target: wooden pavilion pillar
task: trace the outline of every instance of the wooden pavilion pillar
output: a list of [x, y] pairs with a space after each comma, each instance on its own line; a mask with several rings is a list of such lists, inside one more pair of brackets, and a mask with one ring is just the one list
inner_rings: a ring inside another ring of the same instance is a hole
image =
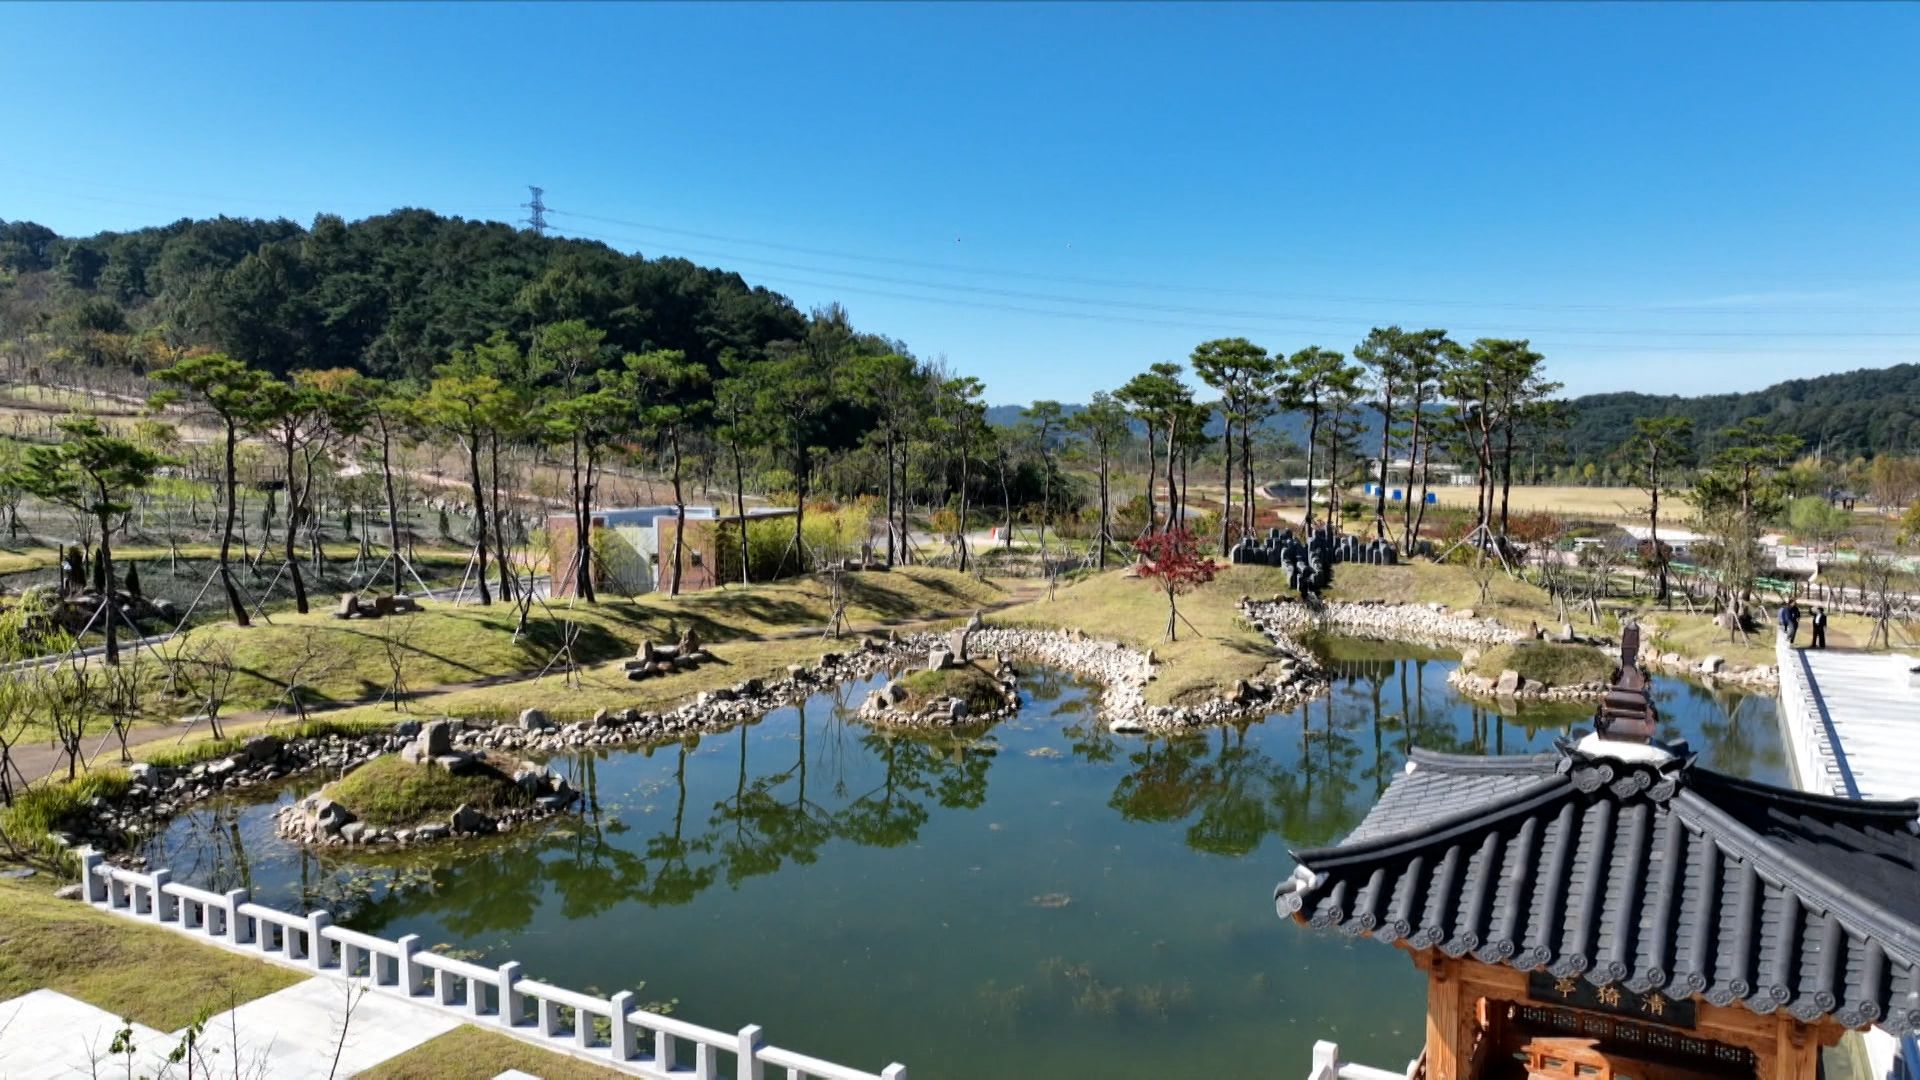
[[1426, 1051], [1426, 1077], [1430, 1080], [1471, 1080], [1472, 1058], [1480, 1028], [1479, 995], [1473, 983], [1464, 977], [1467, 965], [1443, 956], [1416, 953], [1416, 963], [1428, 971], [1428, 997]]

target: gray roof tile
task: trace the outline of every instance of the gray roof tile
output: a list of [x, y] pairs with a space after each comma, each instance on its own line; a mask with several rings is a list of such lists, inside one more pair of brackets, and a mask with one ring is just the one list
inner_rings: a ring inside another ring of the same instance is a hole
[[1761, 1014], [1783, 1010], [1807, 1022], [1829, 1016], [1852, 1028], [1876, 1022], [1900, 1035], [1920, 1033], [1920, 802], [1869, 802], [1810, 795], [1718, 774], [1678, 757], [1666, 763], [1632, 763], [1570, 750], [1528, 758], [1476, 758], [1418, 752], [1358, 828], [1337, 846], [1295, 855], [1304, 873], [1277, 892], [1279, 910], [1321, 928], [1563, 975], [1747, 1008]]

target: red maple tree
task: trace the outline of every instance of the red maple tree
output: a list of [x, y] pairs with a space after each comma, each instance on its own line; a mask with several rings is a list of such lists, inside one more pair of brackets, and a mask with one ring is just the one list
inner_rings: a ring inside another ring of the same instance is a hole
[[1198, 541], [1192, 532], [1183, 528], [1171, 528], [1165, 531], [1141, 537], [1133, 545], [1139, 559], [1134, 569], [1138, 576], [1156, 581], [1167, 595], [1169, 610], [1165, 640], [1176, 640], [1177, 610], [1177, 596], [1214, 580], [1216, 568], [1212, 559], [1200, 553]]

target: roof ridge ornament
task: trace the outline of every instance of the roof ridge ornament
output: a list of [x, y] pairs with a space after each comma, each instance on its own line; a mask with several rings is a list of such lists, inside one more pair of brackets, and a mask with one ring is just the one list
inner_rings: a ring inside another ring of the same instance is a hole
[[1637, 663], [1641, 630], [1637, 622], [1629, 620], [1622, 623], [1619, 661], [1610, 678], [1608, 688], [1595, 714], [1594, 731], [1601, 738], [1627, 743], [1651, 744], [1658, 728], [1659, 716], [1657, 707], [1652, 699], [1649, 672]]

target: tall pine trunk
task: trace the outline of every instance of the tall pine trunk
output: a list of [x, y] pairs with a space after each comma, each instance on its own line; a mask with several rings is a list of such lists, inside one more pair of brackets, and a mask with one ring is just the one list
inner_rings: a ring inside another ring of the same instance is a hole
[[1307, 486], [1304, 519], [1304, 527], [1310, 527], [1313, 521], [1314, 485], [1317, 444], [1317, 433], [1320, 425], [1321, 411], [1317, 400], [1309, 406], [1309, 434], [1307, 460]]
[[1146, 531], [1150, 534], [1155, 531], [1157, 524], [1155, 506], [1156, 467], [1157, 463], [1155, 435], [1155, 426], [1149, 421], [1146, 426], [1147, 461], [1145, 493], [1146, 505]]
[[[117, 665], [119, 661], [118, 632], [118, 621], [121, 616], [114, 603], [115, 581], [110, 540], [111, 532], [111, 513], [103, 512], [96, 515], [101, 531], [101, 540], [97, 557], [104, 586], [101, 591], [105, 641], [105, 662], [110, 665]], [[105, 505], [109, 502], [105, 491], [102, 487], [98, 492], [98, 505]]]
[[287, 519], [283, 545], [283, 555], [291, 580], [295, 596], [296, 610], [299, 614], [309, 614], [309, 602], [296, 551], [303, 500], [296, 477], [297, 460], [293, 441], [289, 439], [286, 445], [287, 499]]
[[741, 550], [740, 559], [741, 581], [743, 585], [751, 584], [750, 569], [749, 543], [746, 510], [744, 503], [744, 471], [738, 440], [732, 440], [730, 444], [734, 466], [736, 491], [736, 511], [739, 522]]
[[1387, 539], [1387, 529], [1385, 519], [1386, 491], [1389, 475], [1392, 417], [1392, 395], [1390, 387], [1384, 392], [1380, 408], [1383, 424], [1380, 454], [1380, 463], [1376, 496], [1376, 520], [1377, 538], [1383, 540]]
[[400, 518], [391, 460], [391, 433], [386, 418], [379, 420], [380, 430], [381, 460], [384, 490], [389, 520], [389, 540], [392, 562], [393, 592], [397, 595], [404, 591], [403, 563], [404, 559], [400, 546], [401, 532]]
[[589, 474], [583, 482], [581, 440], [577, 432], [571, 439], [571, 471], [575, 526], [575, 546], [573, 557], [575, 595], [590, 602], [597, 602], [591, 569], [591, 480], [589, 463]]
[[1110, 520], [1109, 456], [1107, 445], [1103, 441], [1099, 447], [1099, 482], [1100, 516], [1096, 541], [1098, 548], [1096, 557], [1097, 569], [1104, 571], [1107, 567], [1108, 549], [1110, 541]]
[[475, 549], [477, 561], [476, 579], [480, 605], [489, 607], [493, 601], [487, 583], [487, 517], [479, 453], [480, 433], [476, 431], [466, 440], [469, 462], [471, 492], [475, 503]]
[[960, 572], [965, 573], [969, 570], [970, 556], [967, 538], [968, 518], [970, 506], [969, 474], [970, 468], [970, 455], [963, 449], [961, 459], [959, 517], [957, 525], [960, 550], [959, 566]]
[[1242, 446], [1241, 461], [1243, 500], [1243, 536], [1252, 538], [1258, 526], [1255, 493], [1256, 488], [1252, 460], [1251, 437], [1252, 424], [1244, 419], [1241, 425]]
[[1167, 489], [1168, 522], [1167, 527], [1170, 532], [1179, 526], [1181, 519], [1178, 490], [1175, 485], [1175, 470], [1176, 464], [1179, 426], [1177, 416], [1169, 420], [1167, 435], [1167, 447], [1165, 477]]
[[895, 438], [890, 428], [886, 434], [885, 449], [885, 515], [887, 523], [886, 538], [885, 563], [890, 568], [895, 565], [895, 520], [894, 515], [896, 494], [895, 481]]
[[218, 557], [218, 573], [237, 627], [249, 627], [250, 621], [246, 607], [232, 578], [230, 562], [232, 537], [238, 512], [236, 462], [237, 428], [235, 421], [228, 419], [225, 427], [224, 472], [225, 502]]
[[675, 426], [669, 435], [674, 457], [672, 479], [676, 515], [673, 550], [671, 597], [680, 596], [681, 586], [685, 515], [685, 504], [682, 492], [682, 465], [679, 428]]
[[1232, 527], [1234, 523], [1232, 519], [1233, 503], [1233, 424], [1230, 417], [1225, 420], [1223, 447], [1223, 506], [1220, 525], [1220, 549], [1223, 555], [1228, 551]]
[[500, 476], [500, 449], [498, 432], [493, 432], [489, 438], [490, 462], [490, 486], [493, 511], [494, 545], [498, 566], [500, 599], [510, 601], [514, 596], [514, 579], [507, 556], [508, 547], [505, 532], [505, 515], [502, 511]]

